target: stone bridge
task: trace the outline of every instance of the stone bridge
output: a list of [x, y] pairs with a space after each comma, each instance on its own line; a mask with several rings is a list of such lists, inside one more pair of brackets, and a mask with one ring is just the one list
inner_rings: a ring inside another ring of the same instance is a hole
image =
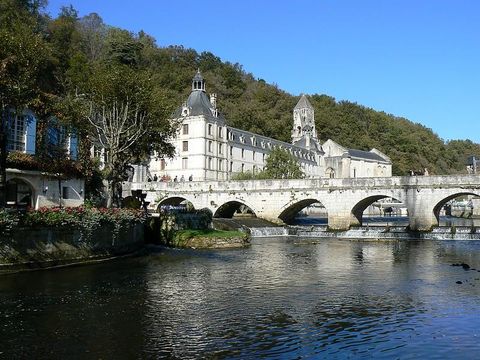
[[272, 221], [288, 223], [302, 209], [316, 202], [320, 202], [328, 213], [328, 224], [331, 229], [344, 230], [356, 225], [361, 225], [364, 210], [373, 203], [383, 198], [392, 198], [405, 204], [408, 211], [409, 225], [411, 230], [427, 231], [438, 224], [440, 210], [450, 200], [461, 195], [471, 195], [480, 196], [480, 175], [468, 175], [466, 176], [420, 176], [334, 179], [264, 180], [233, 181], [124, 183], [124, 196], [131, 195], [130, 190], [141, 190], [147, 193], [146, 200], [150, 202], [149, 208], [155, 209], [160, 205], [174, 205], [188, 199], [196, 209], [207, 208], [211, 210], [215, 217], [231, 217], [240, 205], [246, 205], [259, 217]]

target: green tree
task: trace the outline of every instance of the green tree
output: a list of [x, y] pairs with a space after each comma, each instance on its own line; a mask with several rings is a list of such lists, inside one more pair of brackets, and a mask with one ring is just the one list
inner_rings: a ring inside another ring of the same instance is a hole
[[50, 49], [38, 31], [39, 1], [25, 1], [5, 0], [0, 3], [0, 115], [1, 119], [0, 134], [0, 207], [5, 206], [6, 172], [7, 146], [7, 138], [12, 117], [17, 113], [22, 111], [27, 107], [41, 107], [45, 93], [44, 84], [44, 75], [48, 70], [51, 59]]
[[299, 163], [292, 154], [285, 150], [280, 148], [275, 148], [271, 152], [266, 159], [266, 164], [261, 178], [280, 179], [296, 179], [303, 178], [304, 175]]
[[162, 93], [151, 80], [150, 74], [146, 72], [141, 72], [125, 65], [119, 65], [108, 64], [98, 66], [93, 72], [89, 87], [91, 91], [85, 94], [84, 102], [86, 109], [87, 130], [94, 145], [104, 148], [106, 155], [104, 173], [107, 184], [107, 207], [118, 206], [121, 193], [121, 184], [126, 178], [129, 165], [137, 162], [149, 155], [155, 153], [160, 156], [169, 156], [173, 154], [173, 147], [168, 140], [177, 128], [167, 120], [168, 107]]

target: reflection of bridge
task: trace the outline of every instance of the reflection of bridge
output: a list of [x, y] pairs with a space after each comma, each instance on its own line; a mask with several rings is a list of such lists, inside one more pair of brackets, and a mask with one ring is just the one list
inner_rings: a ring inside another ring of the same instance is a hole
[[389, 197], [405, 204], [408, 211], [410, 229], [415, 230], [430, 230], [432, 226], [437, 225], [440, 211], [446, 202], [460, 195], [480, 195], [480, 175], [469, 175], [465, 176], [426, 176], [366, 178], [330, 179], [272, 180], [189, 182], [170, 182], [124, 183], [124, 196], [130, 195], [130, 190], [142, 190], [147, 192], [147, 201], [151, 202], [150, 207], [156, 207], [160, 204], [177, 204], [185, 200], [190, 201], [195, 208], [209, 208], [216, 217], [231, 217], [240, 205], [246, 205], [259, 217], [271, 220], [288, 222], [303, 208], [316, 202], [322, 203], [328, 213], [328, 224], [330, 228], [342, 230], [362, 223], [363, 211], [371, 204], [383, 198]]

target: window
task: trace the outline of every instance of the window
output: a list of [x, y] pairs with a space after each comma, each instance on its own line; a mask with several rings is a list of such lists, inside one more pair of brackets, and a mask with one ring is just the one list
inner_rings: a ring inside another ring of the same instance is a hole
[[189, 125], [187, 124], [183, 124], [182, 129], [183, 136], [184, 135], [188, 135], [189, 133]]
[[75, 191], [72, 187], [68, 186], [63, 186], [62, 189], [62, 199], [78, 199], [78, 195], [76, 195]]
[[232, 172], [233, 170], [233, 162], [230, 162], [230, 167], [229, 171]]
[[213, 160], [212, 158], [208, 158], [208, 169], [211, 170], [213, 169]]
[[188, 141], [183, 141], [182, 146], [183, 151], [188, 151]]
[[242, 158], [244, 158], [245, 154], [245, 150], [243, 149], [242, 148], [241, 153]]
[[245, 168], [245, 164], [242, 163], [241, 166], [241, 172], [243, 173]]
[[233, 146], [230, 146], [230, 156], [234, 155], [233, 154]]
[[165, 160], [166, 159], [160, 159], [160, 170], [165, 170], [165, 164], [166, 166]]
[[213, 146], [212, 141], [208, 141], [208, 152], [212, 152], [213, 150]]
[[188, 158], [182, 158], [182, 169], [187, 169], [188, 167]]
[[263, 154], [262, 157], [263, 162], [265, 162], [265, 154]]
[[252, 158], [252, 160], [255, 160], [255, 151], [253, 151]]
[[62, 198], [65, 199], [69, 199], [69, 187], [64, 186], [63, 188], [62, 186]]
[[218, 144], [218, 153], [221, 154], [223, 153], [223, 148], [222, 144]]
[[223, 163], [222, 159], [219, 159], [218, 162], [218, 171], [223, 171]]
[[8, 150], [15, 151], [25, 151], [26, 133], [26, 115], [15, 116], [12, 125], [9, 130], [8, 137]]
[[218, 127], [218, 137], [221, 138], [222, 138], [222, 127]]
[[207, 131], [208, 135], [212, 135], [212, 128], [213, 128], [212, 124], [208, 124], [207, 129], [208, 129]]

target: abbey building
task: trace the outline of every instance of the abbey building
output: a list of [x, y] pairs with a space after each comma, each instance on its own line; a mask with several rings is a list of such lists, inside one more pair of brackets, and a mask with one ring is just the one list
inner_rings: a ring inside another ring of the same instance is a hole
[[188, 98], [173, 114], [173, 120], [180, 124], [175, 140], [176, 154], [173, 159], [159, 159], [152, 157], [149, 166], [149, 173], [137, 172], [135, 181], [158, 180], [162, 179], [180, 181], [229, 180], [237, 173], [249, 171], [253, 173], [263, 170], [267, 158], [271, 150], [278, 147], [290, 152], [298, 161], [306, 178], [337, 177], [341, 178], [358, 177], [374, 177], [391, 176], [392, 168], [390, 159], [386, 155], [375, 149], [364, 151], [344, 147], [329, 139], [322, 143], [318, 139], [315, 124], [314, 109], [307, 97], [303, 94], [293, 110], [293, 120], [291, 136], [292, 142], [288, 143], [228, 126], [226, 120], [217, 108], [216, 95], [207, 96], [205, 82], [199, 70], [192, 80], [192, 91]]

